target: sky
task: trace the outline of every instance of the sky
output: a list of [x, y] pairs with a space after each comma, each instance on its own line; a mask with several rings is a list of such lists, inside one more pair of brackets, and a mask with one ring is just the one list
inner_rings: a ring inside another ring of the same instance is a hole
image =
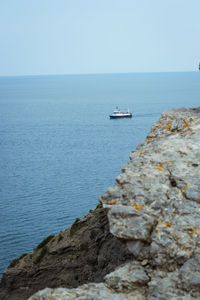
[[200, 0], [0, 0], [0, 76], [59, 74], [121, 73], [138, 72], [163, 72], [186, 71], [196, 71], [200, 60]]

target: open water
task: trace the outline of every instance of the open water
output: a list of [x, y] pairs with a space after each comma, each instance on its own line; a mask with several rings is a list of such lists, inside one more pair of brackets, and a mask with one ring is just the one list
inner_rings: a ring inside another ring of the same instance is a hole
[[[114, 179], [121, 172], [121, 168], [129, 159], [129, 152], [142, 142], [148, 133], [152, 124], [157, 121], [162, 111], [174, 107], [196, 107], [200, 105], [200, 73], [196, 72], [189, 73], [165, 73], [133, 74], [99, 75], [0, 77], [0, 227], [0, 277], [7, 266], [9, 262], [23, 253], [31, 251], [42, 239], [50, 234], [55, 234], [72, 224], [76, 217], [81, 217], [98, 204], [98, 197], [108, 187], [114, 184]], [[110, 120], [108, 116], [113, 110], [117, 104], [121, 110], [129, 108], [133, 113], [133, 119], [126, 119]]]

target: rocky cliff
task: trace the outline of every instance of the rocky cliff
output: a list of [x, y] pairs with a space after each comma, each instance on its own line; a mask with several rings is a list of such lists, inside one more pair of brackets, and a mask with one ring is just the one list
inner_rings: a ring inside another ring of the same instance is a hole
[[113, 236], [109, 231], [107, 213], [107, 209], [103, 208], [99, 204], [96, 209], [92, 211], [82, 219], [77, 219], [71, 227], [60, 233], [56, 236], [49, 236], [38, 245], [31, 253], [25, 254], [18, 258], [13, 260], [3, 276], [0, 286], [0, 300], [25, 300], [34, 293], [46, 287], [66, 287], [70, 288], [79, 286], [81, 284], [89, 282], [101, 282], [106, 274], [114, 270], [119, 265], [130, 259], [133, 256], [126, 246], [125, 242]]
[[[200, 299], [200, 167], [200, 108], [196, 109], [182, 109], [170, 110], [162, 114], [160, 120], [152, 128], [145, 141], [130, 154], [130, 160], [122, 169], [122, 174], [116, 178], [117, 184], [109, 189], [100, 197], [100, 201], [108, 212], [109, 230], [114, 243], [111, 251], [108, 246], [103, 252], [96, 254], [97, 260], [93, 262], [93, 272], [88, 281], [92, 282], [72, 289], [64, 288], [49, 289], [49, 287], [33, 295], [29, 300], [94, 299], [122, 299], [145, 300], [185, 300]], [[100, 258], [107, 264], [110, 258], [119, 255], [120, 259], [115, 261], [110, 269], [104, 267], [102, 275], [97, 278], [100, 283], [95, 283], [94, 273], [97, 272], [97, 263]], [[84, 276], [84, 266], [89, 263], [82, 256], [82, 264], [77, 275]], [[9, 275], [12, 269], [4, 276], [4, 292]], [[90, 251], [91, 245], [88, 245], [84, 252]], [[78, 258], [74, 257], [74, 264], [78, 264]], [[48, 242], [58, 245], [58, 240]], [[60, 269], [54, 276], [60, 277]], [[106, 251], [111, 252], [105, 259]], [[120, 243], [118, 247], [114, 247], [115, 243]], [[23, 264], [17, 268], [23, 270]], [[75, 255], [72, 247], [71, 255]], [[41, 267], [40, 274], [45, 271]], [[60, 286], [65, 282], [65, 276]], [[25, 256], [20, 264], [27, 258]], [[114, 264], [118, 265], [114, 270]], [[48, 269], [48, 260], [46, 265]]]

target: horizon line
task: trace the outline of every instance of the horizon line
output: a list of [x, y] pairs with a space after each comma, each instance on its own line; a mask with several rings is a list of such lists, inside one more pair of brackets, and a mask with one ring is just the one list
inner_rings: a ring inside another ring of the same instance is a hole
[[19, 75], [21, 74], [15, 75], [0, 75], [0, 79], [2, 77], [32, 77], [51, 76], [81, 76], [100, 75], [118, 75], [137, 74], [143, 74], [162, 73], [188, 73], [197, 72], [200, 70], [196, 69], [198, 70], [182, 71], [150, 71], [142, 72], [144, 71], [134, 72], [118, 72], [112, 73], [114, 72], [96, 73], [58, 73], [53, 73], [45, 74], [47, 73], [41, 74], [27, 74]]

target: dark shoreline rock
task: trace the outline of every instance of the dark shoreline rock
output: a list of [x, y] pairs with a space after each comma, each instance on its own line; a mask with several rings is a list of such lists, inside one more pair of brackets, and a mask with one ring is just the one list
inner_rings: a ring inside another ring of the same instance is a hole
[[[14, 267], [11, 267], [6, 270], [0, 283], [0, 300], [25, 300], [34, 293], [46, 287], [54, 288], [61, 287], [73, 288], [85, 283], [92, 282], [102, 282], [105, 275], [115, 269], [119, 265], [133, 257], [126, 247], [125, 242], [114, 237], [109, 231], [107, 215], [107, 209], [102, 208], [101, 204], [97, 208], [81, 219], [77, 219], [71, 227], [60, 233], [54, 237], [52, 235], [39, 244], [33, 252], [25, 255], [13, 263]], [[44, 252], [41, 256], [42, 251]]]

